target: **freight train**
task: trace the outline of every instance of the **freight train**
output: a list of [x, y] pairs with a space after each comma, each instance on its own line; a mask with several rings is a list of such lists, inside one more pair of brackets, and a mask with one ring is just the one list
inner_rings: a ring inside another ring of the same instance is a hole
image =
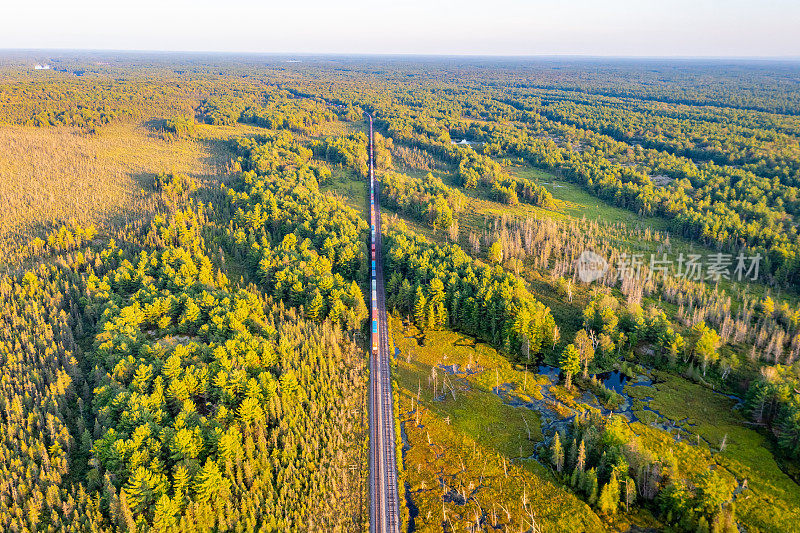
[[369, 159], [370, 165], [369, 173], [370, 187], [370, 208], [371, 230], [370, 236], [371, 240], [371, 291], [372, 349], [373, 354], [377, 354], [379, 347], [379, 323], [378, 312], [377, 289], [376, 264], [377, 259], [376, 254], [377, 235], [376, 224], [375, 185], [373, 162], [373, 151], [372, 140], [373, 136], [372, 127], [372, 117], [369, 117], [370, 123], [370, 146], [369, 144], [370, 155]]

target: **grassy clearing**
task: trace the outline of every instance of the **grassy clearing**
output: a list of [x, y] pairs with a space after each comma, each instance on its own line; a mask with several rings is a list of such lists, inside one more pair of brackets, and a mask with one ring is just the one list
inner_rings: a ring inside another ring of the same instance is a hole
[[509, 167], [509, 172], [519, 177], [529, 179], [545, 187], [558, 202], [556, 210], [564, 215], [579, 219], [583, 218], [611, 222], [620, 222], [630, 225], [648, 226], [655, 230], [665, 230], [669, 227], [667, 220], [659, 217], [641, 217], [630, 211], [613, 206], [603, 200], [592, 195], [582, 187], [573, 183], [557, 179], [553, 174], [529, 166]]
[[365, 220], [369, 221], [368, 184], [365, 180], [358, 178], [352, 170], [335, 167], [331, 170], [333, 174], [331, 179], [328, 183], [321, 186], [322, 191], [338, 195], [348, 205], [360, 213]]
[[224, 141], [236, 135], [251, 133], [252, 128], [200, 126], [198, 139], [184, 139], [168, 142], [146, 124], [114, 123], [91, 135], [72, 128], [33, 128], [13, 126], [0, 127], [0, 142], [4, 147], [0, 161], [0, 243], [7, 256], [36, 236], [40, 236], [52, 226], [73, 219], [82, 225], [95, 224], [99, 230], [150, 216], [155, 208], [151, 186], [156, 173], [173, 170], [203, 181], [224, 175], [229, 169], [230, 156]]
[[[454, 426], [481, 444], [497, 450], [509, 457], [529, 457], [533, 451], [533, 444], [542, 438], [537, 415], [527, 410], [509, 407], [491, 390], [497, 385], [510, 384], [521, 393], [540, 397], [539, 386], [541, 378], [531, 371], [526, 378], [524, 371], [515, 370], [508, 360], [490, 346], [463, 335], [446, 330], [433, 330], [423, 334], [412, 325], [405, 326], [397, 319], [393, 317], [391, 330], [395, 345], [399, 350], [397, 373], [400, 385], [442, 419], [449, 418]], [[528, 426], [531, 431], [531, 439], [527, 435]]]
[[395, 374], [406, 446], [405, 465], [411, 498], [417, 513], [415, 527], [417, 531], [466, 530], [480, 522], [479, 528], [501, 527], [508, 531], [530, 528], [531, 514], [543, 531], [602, 531], [604, 526], [592, 510], [568, 491], [558, 486], [548, 469], [531, 459], [535, 444], [542, 439], [539, 416], [530, 410], [508, 406], [491, 390], [498, 385], [508, 384], [520, 396], [541, 397], [540, 386], [545, 378], [515, 368], [500, 354], [486, 344], [447, 330], [421, 332], [393, 317], [390, 321], [391, 335], [398, 350]]

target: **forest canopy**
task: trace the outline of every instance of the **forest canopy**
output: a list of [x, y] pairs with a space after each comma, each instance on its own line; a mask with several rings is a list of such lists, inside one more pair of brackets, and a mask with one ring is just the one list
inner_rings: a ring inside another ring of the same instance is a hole
[[[787, 531], [800, 521], [797, 467], [800, 453], [800, 67], [792, 62], [339, 57], [219, 56], [43, 52], [53, 69], [33, 71], [31, 54], [0, 60], [0, 127], [6, 149], [0, 157], [3, 227], [0, 290], [1, 434], [0, 530], [7, 531], [365, 531], [369, 526], [369, 393], [370, 226], [381, 232], [391, 362], [404, 527], [554, 529], [568, 522], [573, 530]], [[688, 277], [643, 259], [634, 276], [623, 276], [621, 264], [636, 257], [701, 256], [731, 259], [728, 275]], [[373, 119], [378, 221], [370, 220], [368, 113]], [[582, 253], [589, 250], [607, 264], [590, 282], [581, 276]], [[734, 279], [732, 263], [739, 257], [758, 258], [758, 271], [743, 281]]]

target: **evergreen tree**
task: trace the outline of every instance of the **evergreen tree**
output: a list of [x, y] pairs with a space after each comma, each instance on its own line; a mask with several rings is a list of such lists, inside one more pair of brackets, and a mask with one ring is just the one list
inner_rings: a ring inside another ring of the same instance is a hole
[[586, 488], [585, 493], [587, 496], [587, 502], [591, 505], [595, 505], [598, 500], [598, 482], [596, 470], [595, 468], [591, 468], [587, 473], [586, 478]]
[[603, 486], [598, 502], [598, 507], [602, 513], [611, 515], [616, 514], [619, 505], [620, 493], [620, 487], [616, 476], [616, 472], [612, 472], [609, 482]]
[[551, 460], [556, 469], [558, 473], [561, 473], [564, 463], [564, 451], [561, 442], [560, 436], [558, 432], [556, 432], [551, 445]]
[[414, 318], [417, 325], [420, 329], [424, 329], [428, 322], [428, 310], [427, 299], [424, 294], [421, 287], [417, 286], [414, 298]]
[[319, 290], [316, 290], [314, 294], [313, 298], [308, 304], [306, 311], [306, 316], [311, 319], [315, 320], [320, 317], [323, 312], [324, 300]]
[[625, 498], [626, 512], [628, 512], [631, 504], [635, 502], [636, 498], [636, 488], [634, 480], [626, 476], [624, 484], [624, 492]]
[[400, 289], [398, 306], [400, 311], [406, 315], [410, 313], [415, 302], [414, 298], [415, 294], [414, 290], [410, 283], [407, 279], [403, 279]]
[[582, 473], [584, 471], [586, 462], [586, 454], [585, 443], [582, 438], [578, 450], [576, 462], [576, 470]]
[[567, 389], [571, 389], [572, 383], [572, 378], [576, 373], [580, 371], [580, 356], [577, 350], [573, 344], [569, 344], [565, 348], [562, 353], [559, 361], [561, 370], [565, 373], [565, 385]]

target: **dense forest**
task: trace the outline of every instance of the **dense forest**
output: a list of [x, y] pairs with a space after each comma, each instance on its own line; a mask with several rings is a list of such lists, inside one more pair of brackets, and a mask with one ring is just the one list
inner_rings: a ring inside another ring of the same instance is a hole
[[[53, 263], [4, 279], [4, 362], [17, 368], [4, 388], [4, 443], [3, 530], [155, 530], [162, 531], [359, 529], [366, 512], [365, 401], [366, 361], [351, 332], [360, 331], [367, 314], [360, 284], [366, 279], [365, 222], [340, 201], [320, 194], [318, 187], [331, 170], [308, 161], [312, 153], [283, 132], [257, 139], [240, 138], [228, 147], [238, 166], [250, 169], [227, 186], [203, 184], [181, 173], [163, 172], [153, 177], [152, 188], [162, 205], [149, 223], [118, 232], [126, 241], [97, 239], [95, 227], [62, 226], [30, 248], [51, 255]], [[228, 281], [224, 259], [249, 266], [258, 285]], [[177, 134], [191, 133], [193, 120], [172, 119]], [[338, 512], [342, 501], [350, 502], [351, 514]], [[279, 180], [275, 171], [292, 166]]]
[[[364, 111], [374, 115], [376, 176], [380, 182], [385, 270], [404, 502], [410, 531], [533, 530], [797, 531], [800, 518], [800, 67], [794, 63], [473, 59], [383, 58], [186, 57], [137, 54], [91, 56], [53, 52], [48, 72], [32, 70], [33, 55], [8, 53], [0, 61], [0, 135], [8, 149], [0, 158], [2, 278], [0, 282], [2, 387], [0, 529], [7, 531], [365, 531], [369, 528], [368, 349], [369, 270], [368, 139]], [[587, 282], [582, 257], [587, 249], [606, 262], [603, 271]]]

